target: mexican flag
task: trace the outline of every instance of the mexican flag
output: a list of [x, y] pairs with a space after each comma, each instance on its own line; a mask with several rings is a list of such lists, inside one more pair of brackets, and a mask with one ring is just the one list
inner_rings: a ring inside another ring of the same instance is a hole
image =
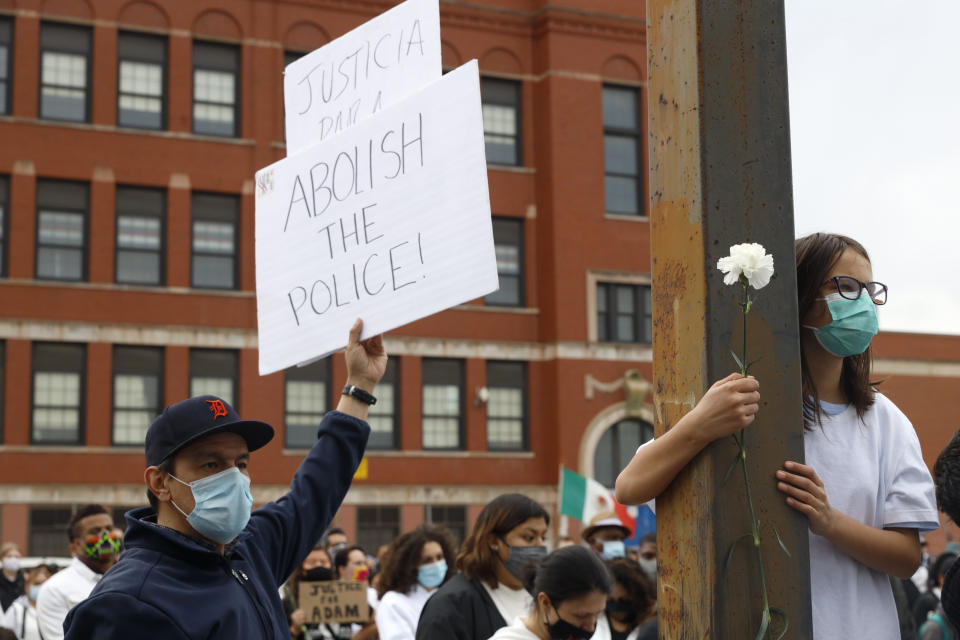
[[627, 507], [617, 502], [613, 492], [595, 480], [585, 477], [561, 466], [559, 495], [560, 493], [560, 514], [575, 518], [586, 524], [597, 514], [603, 512], [614, 512], [619, 519], [632, 533], [635, 529], [636, 523], [636, 514], [631, 515]]

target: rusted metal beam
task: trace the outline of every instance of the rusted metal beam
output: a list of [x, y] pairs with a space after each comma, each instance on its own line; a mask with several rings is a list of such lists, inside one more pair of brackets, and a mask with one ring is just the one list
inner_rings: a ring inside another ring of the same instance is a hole
[[[725, 286], [715, 264], [737, 242], [760, 242], [775, 257], [776, 278], [758, 293], [748, 324], [750, 352], [762, 358], [750, 370], [761, 382], [762, 404], [756, 423], [747, 430], [747, 461], [762, 538], [761, 546], [770, 604], [786, 611], [791, 621], [786, 638], [812, 638], [807, 522], [787, 507], [775, 488], [774, 473], [785, 459], [803, 460], [803, 447], [785, 36], [783, 0], [647, 0], [652, 254], [656, 430], [660, 435], [686, 413], [712, 382], [737, 369], [729, 350], [740, 348], [739, 286]], [[726, 572], [723, 568], [731, 545], [751, 528], [740, 474], [722, 483], [737, 450], [732, 440], [716, 442], [699, 455], [658, 500], [658, 526], [660, 635], [669, 640], [754, 638], [760, 626], [762, 605], [757, 562], [750, 543], [738, 547]], [[781, 551], [772, 527], [776, 526], [791, 556]], [[779, 634], [783, 622], [775, 616], [770, 626]]]

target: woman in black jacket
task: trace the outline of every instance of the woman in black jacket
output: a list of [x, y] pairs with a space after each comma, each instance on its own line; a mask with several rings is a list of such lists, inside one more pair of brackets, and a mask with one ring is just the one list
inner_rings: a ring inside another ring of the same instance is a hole
[[546, 554], [545, 543], [550, 517], [540, 504], [520, 494], [506, 494], [498, 497], [483, 508], [472, 531], [463, 544], [456, 560], [457, 575], [447, 581], [427, 603], [421, 615], [415, 640], [487, 640], [500, 628], [512, 623], [514, 618], [527, 615], [533, 599], [523, 587], [523, 577], [527, 569]]

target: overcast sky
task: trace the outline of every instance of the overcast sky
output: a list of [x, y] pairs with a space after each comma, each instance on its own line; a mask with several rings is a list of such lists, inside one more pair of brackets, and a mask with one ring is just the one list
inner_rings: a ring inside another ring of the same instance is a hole
[[863, 243], [871, 254], [874, 278], [889, 285], [890, 298], [879, 314], [881, 330], [960, 334], [960, 80], [957, 67], [960, 63], [960, 0], [786, 0], [786, 19], [796, 234], [823, 230], [848, 234]]

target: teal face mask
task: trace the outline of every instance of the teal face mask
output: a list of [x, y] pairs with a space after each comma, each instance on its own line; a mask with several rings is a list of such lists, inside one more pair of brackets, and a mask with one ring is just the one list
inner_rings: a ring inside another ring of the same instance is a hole
[[826, 302], [833, 320], [823, 327], [801, 326], [812, 330], [818, 341], [825, 350], [838, 357], [844, 357], [861, 354], [867, 349], [872, 339], [878, 333], [878, 323], [875, 305], [872, 299], [865, 293], [855, 300], [844, 299], [838, 292], [822, 298]]

